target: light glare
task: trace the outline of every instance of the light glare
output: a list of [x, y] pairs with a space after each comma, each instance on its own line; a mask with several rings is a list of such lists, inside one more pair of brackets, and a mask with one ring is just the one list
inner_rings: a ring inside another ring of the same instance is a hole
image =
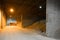
[[14, 11], [11, 7], [10, 12], [14, 12]]
[[38, 7], [41, 8], [42, 8], [42, 6]]

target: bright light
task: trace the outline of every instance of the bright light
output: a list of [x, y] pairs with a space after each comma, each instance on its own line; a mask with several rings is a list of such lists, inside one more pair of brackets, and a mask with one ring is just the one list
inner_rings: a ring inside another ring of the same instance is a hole
[[10, 12], [14, 12], [14, 9], [12, 8], [11, 7]]
[[0, 21], [1, 19], [1, 9], [0, 11]]
[[42, 6], [38, 7], [41, 8], [42, 8]]
[[1, 25], [1, 9], [0, 11], [0, 27]]
[[[4, 28], [6, 24], [6, 21], [4, 15], [3, 17], [3, 12], [4, 11], [0, 10], [0, 28], [3, 27]], [[1, 23], [2, 23], [2, 24], [1, 25]]]

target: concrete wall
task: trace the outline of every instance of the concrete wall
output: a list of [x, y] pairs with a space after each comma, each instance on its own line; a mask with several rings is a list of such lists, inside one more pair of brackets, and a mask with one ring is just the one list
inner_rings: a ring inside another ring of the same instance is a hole
[[0, 30], [1, 28], [1, 9], [0, 11]]
[[46, 15], [47, 19], [46, 28], [46, 32], [48, 37], [56, 38], [60, 38], [60, 0], [47, 0], [46, 13], [47, 17]]
[[5, 28], [6, 26], [6, 20], [5, 16], [2, 15], [2, 27]]
[[4, 15], [3, 16], [3, 12], [4, 11], [0, 10], [0, 28], [1, 30], [1, 25], [3, 29], [6, 25], [6, 19]]

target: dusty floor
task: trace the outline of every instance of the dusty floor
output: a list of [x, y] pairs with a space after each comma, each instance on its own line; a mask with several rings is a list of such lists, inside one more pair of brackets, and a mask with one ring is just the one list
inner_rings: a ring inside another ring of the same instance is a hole
[[0, 30], [0, 40], [56, 40], [54, 39], [53, 39], [42, 36], [33, 30], [34, 31], [27, 29], [16, 27], [9, 27], [11, 28], [7, 27], [3, 29], [2, 30], [1, 32]]

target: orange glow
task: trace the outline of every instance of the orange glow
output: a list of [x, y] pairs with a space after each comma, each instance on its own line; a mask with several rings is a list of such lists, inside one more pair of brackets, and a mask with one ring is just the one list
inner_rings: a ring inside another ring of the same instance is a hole
[[14, 12], [14, 9], [12, 8], [11, 7], [10, 12]]
[[4, 11], [0, 10], [0, 30], [2, 26], [3, 29], [6, 25], [6, 20], [4, 15], [3, 17], [3, 12]]
[[6, 26], [5, 28], [0, 31], [5, 32], [13, 33], [19, 30], [19, 27], [15, 26]]
[[0, 11], [0, 28], [1, 26], [1, 9]]
[[14, 26], [15, 25], [9, 26], [7, 26], [5, 27], [0, 31], [5, 32], [13, 33], [17, 31], [22, 30], [21, 22], [19, 26], [19, 24]]

